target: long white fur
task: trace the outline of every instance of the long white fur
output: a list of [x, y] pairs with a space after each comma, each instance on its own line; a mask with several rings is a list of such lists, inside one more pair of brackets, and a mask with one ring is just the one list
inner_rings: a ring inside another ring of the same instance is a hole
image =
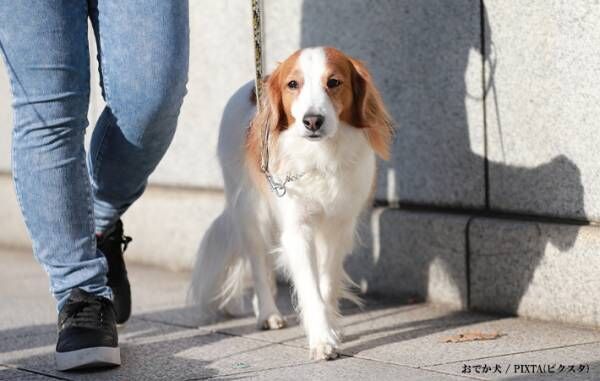
[[[311, 358], [326, 359], [336, 357], [339, 343], [338, 320], [338, 302], [341, 297], [353, 299], [347, 288], [349, 280], [343, 269], [344, 258], [352, 251], [358, 217], [369, 199], [375, 174], [375, 155], [361, 129], [343, 125], [320, 81], [327, 61], [322, 48], [312, 48], [301, 51], [299, 62], [304, 78], [302, 90], [292, 106], [292, 113], [296, 122], [280, 134], [276, 151], [271, 153], [270, 165], [281, 179], [287, 174], [303, 174], [299, 179], [287, 184], [287, 194], [281, 198], [262, 192], [253, 184], [245, 164], [244, 141], [247, 127], [256, 110], [251, 100], [252, 83], [246, 84], [233, 95], [224, 111], [218, 148], [218, 156], [224, 175], [226, 198], [225, 209], [206, 232], [200, 246], [192, 279], [190, 298], [207, 315], [218, 309], [232, 309], [247, 285], [245, 270], [250, 268], [255, 294], [255, 310], [259, 328], [280, 329], [285, 323], [275, 303], [273, 256], [277, 253], [279, 263], [292, 281], [298, 300], [298, 307], [308, 338]], [[302, 123], [303, 115], [308, 111], [324, 114], [325, 119], [320, 140], [310, 140]]]

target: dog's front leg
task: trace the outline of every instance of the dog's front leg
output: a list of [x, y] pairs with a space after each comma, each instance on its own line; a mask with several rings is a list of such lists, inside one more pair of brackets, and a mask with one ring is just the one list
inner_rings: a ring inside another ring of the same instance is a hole
[[308, 337], [311, 359], [332, 359], [338, 357], [337, 350], [339, 342], [335, 332], [328, 318], [325, 304], [320, 293], [314, 241], [315, 234], [311, 225], [297, 216], [289, 218], [284, 223], [281, 240], [283, 248], [283, 254], [287, 269], [291, 276], [298, 298], [301, 317]]
[[285, 325], [285, 321], [275, 303], [274, 296], [275, 287], [271, 287], [273, 283], [273, 279], [272, 269], [268, 268], [267, 261], [264, 245], [258, 245], [259, 249], [250, 254], [250, 262], [253, 275], [255, 291], [255, 297], [253, 301], [256, 317], [257, 315], [257, 327], [260, 329], [270, 330], [283, 328]]
[[349, 219], [331, 219], [321, 226], [318, 233], [316, 241], [320, 291], [327, 308], [330, 322], [336, 327], [336, 332], [338, 332], [337, 320], [339, 316], [338, 301], [342, 295], [348, 297], [352, 295], [346, 290], [346, 278], [343, 266], [345, 256], [352, 251], [354, 235], [354, 221]]

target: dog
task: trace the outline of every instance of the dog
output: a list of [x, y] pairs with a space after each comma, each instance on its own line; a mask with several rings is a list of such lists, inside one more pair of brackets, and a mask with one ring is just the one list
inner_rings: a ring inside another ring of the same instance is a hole
[[[203, 314], [213, 311], [234, 311], [237, 301], [247, 288], [247, 274], [251, 272], [254, 291], [253, 307], [260, 329], [280, 329], [286, 322], [275, 303], [275, 263], [279, 265], [290, 280], [297, 298], [297, 308], [308, 338], [310, 358], [320, 360], [337, 358], [340, 341], [338, 300], [345, 298], [358, 302], [359, 298], [351, 292], [352, 283], [343, 268], [344, 258], [353, 251], [358, 217], [373, 198], [376, 176], [376, 155], [387, 161], [393, 132], [391, 119], [370, 74], [363, 63], [332, 47], [316, 47], [299, 50], [282, 62], [264, 81], [258, 111], [252, 83], [246, 84], [233, 95], [224, 109], [218, 146], [218, 156], [222, 168], [226, 195], [225, 209], [205, 233], [198, 252], [190, 289], [191, 300], [199, 306]], [[261, 169], [262, 130], [269, 130], [268, 149], [268, 167], [276, 180], [284, 183], [279, 196], [272, 191]]]

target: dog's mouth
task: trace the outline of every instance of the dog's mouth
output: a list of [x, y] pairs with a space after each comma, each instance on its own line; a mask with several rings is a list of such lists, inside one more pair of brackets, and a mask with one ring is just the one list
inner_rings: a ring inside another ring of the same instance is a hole
[[322, 134], [318, 133], [312, 133], [308, 135], [305, 135], [305, 138], [311, 141], [317, 141], [323, 139], [324, 136]]

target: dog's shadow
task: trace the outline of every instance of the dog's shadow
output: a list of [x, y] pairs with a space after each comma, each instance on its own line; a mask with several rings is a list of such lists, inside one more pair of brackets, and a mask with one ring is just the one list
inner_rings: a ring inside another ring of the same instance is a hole
[[[432, 268], [444, 268], [446, 284], [455, 286], [455, 297], [467, 308], [470, 301], [465, 255], [468, 250], [471, 220], [453, 224], [452, 216], [442, 218], [422, 211], [457, 210], [464, 216], [500, 212], [535, 213], [542, 209], [555, 216], [565, 209], [582, 216], [584, 209], [584, 191], [578, 166], [565, 155], [560, 155], [546, 163], [533, 168], [515, 166], [486, 159], [482, 152], [484, 138], [498, 151], [502, 151], [502, 101], [495, 92], [494, 78], [497, 61], [503, 58], [493, 55], [493, 31], [489, 25], [484, 3], [479, 1], [421, 1], [399, 0], [364, 1], [358, 0], [334, 1], [304, 0], [302, 10], [301, 46], [332, 45], [366, 62], [397, 124], [392, 161], [379, 163], [377, 202], [387, 206], [390, 197], [396, 197], [401, 207], [422, 212], [402, 214], [409, 221], [401, 222], [391, 209], [375, 217], [379, 230], [373, 238], [371, 229], [363, 239], [367, 248], [350, 257], [347, 266], [353, 278], [368, 289], [424, 299], [430, 294]], [[574, 245], [579, 229], [574, 225], [567, 229], [551, 229], [535, 236], [513, 236], [511, 249], [522, 265], [511, 267], [513, 287], [506, 293], [502, 311], [516, 312], [549, 243], [564, 252]], [[485, 131], [480, 122], [473, 122], [473, 107], [481, 109], [481, 93], [487, 94], [488, 116], [497, 122], [494, 131]], [[489, 207], [490, 189], [497, 205], [516, 205], [515, 210], [497, 210]], [[489, 141], [491, 134], [499, 136], [497, 144]], [[483, 82], [480, 63], [487, 65]], [[524, 189], [536, 196], [524, 196]], [[452, 253], [442, 257], [440, 250]], [[505, 194], [497, 189], [511, 190]]]

